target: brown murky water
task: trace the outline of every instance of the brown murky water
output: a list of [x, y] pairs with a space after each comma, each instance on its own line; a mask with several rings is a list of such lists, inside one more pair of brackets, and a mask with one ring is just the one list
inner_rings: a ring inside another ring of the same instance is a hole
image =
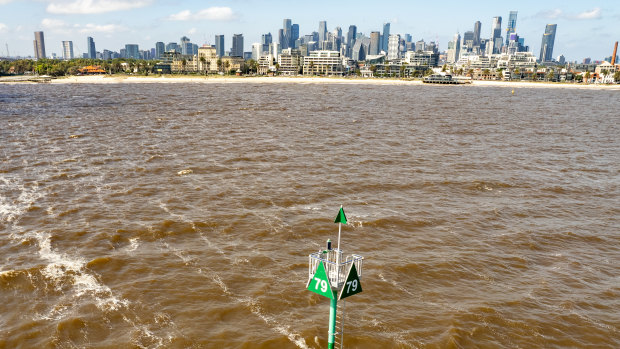
[[142, 347], [147, 348], [326, 348], [329, 307], [328, 300], [306, 290], [308, 255], [338, 234], [333, 220], [342, 203], [349, 220], [342, 233], [344, 251], [365, 256], [363, 292], [346, 301], [344, 346], [357, 348], [620, 348], [620, 94], [616, 91], [545, 89], [518, 89], [479, 87], [268, 84], [138, 84], [130, 85], [1, 85], [0, 95], [0, 348]]

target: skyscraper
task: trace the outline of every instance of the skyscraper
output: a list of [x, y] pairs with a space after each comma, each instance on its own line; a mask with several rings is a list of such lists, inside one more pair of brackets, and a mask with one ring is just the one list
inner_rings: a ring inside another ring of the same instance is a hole
[[499, 53], [501, 52], [502, 40], [502, 36], [501, 27], [502, 17], [498, 16], [493, 18], [492, 34], [493, 52], [491, 53]]
[[506, 47], [509, 43], [511, 34], [515, 33], [516, 31], [517, 11], [510, 11], [509, 16], [509, 18], [506, 30], [506, 42], [505, 40]]
[[125, 54], [126, 58], [140, 59], [141, 58], [140, 55], [139, 46], [136, 44], [126, 44], [125, 47]]
[[291, 19], [284, 19], [283, 22], [283, 27], [281, 32], [279, 32], [279, 42], [282, 49], [285, 49], [289, 48], [290, 44], [291, 35], [292, 27], [292, 23]]
[[185, 36], [181, 37], [180, 39], [181, 53], [184, 55], [192, 55], [192, 49], [191, 42], [189, 38]]
[[388, 60], [395, 60], [400, 58], [400, 35], [396, 34], [392, 35], [390, 35], [388, 39], [388, 47], [387, 56]]
[[243, 34], [233, 34], [233, 39], [231, 51], [231, 56], [236, 57], [244, 57], [244, 42]]
[[72, 41], [62, 41], [63, 51], [63, 59], [68, 60], [73, 59], [74, 57], [73, 49], [73, 45]]
[[476, 21], [474, 25], [474, 46], [476, 47], [480, 46], [480, 37], [481, 27], [481, 23], [480, 21]]
[[320, 43], [321, 43], [326, 40], [327, 40], [327, 30], [326, 21], [320, 21], [319, 24], [319, 29], [318, 33], [319, 37], [318, 39]]
[[385, 23], [383, 26], [383, 32], [382, 36], [383, 40], [382, 41], [382, 45], [380, 48], [380, 50], [382, 50], [386, 52], [387, 54], [388, 50], [388, 44], [390, 33], [390, 23]]
[[296, 48], [296, 44], [295, 43], [299, 38], [300, 33], [299, 28], [299, 24], [292, 24], [291, 29], [291, 34], [289, 47], [294, 48]]
[[165, 52], [165, 46], [163, 42], [156, 42], [155, 47], [155, 59], [160, 59], [161, 55]]
[[460, 57], [460, 49], [461, 37], [459, 33], [456, 33], [453, 40], [448, 43], [447, 58], [448, 63], [453, 63], [458, 61]]
[[352, 57], [352, 50], [356, 40], [357, 34], [357, 27], [354, 25], [350, 25], [347, 35], [347, 47], [346, 56], [350, 58]]
[[88, 58], [92, 59], [96, 59], [97, 58], [96, 55], [95, 43], [92, 37], [87, 37], [87, 38]]
[[262, 50], [262, 52], [264, 52], [268, 53], [270, 48], [270, 46], [272, 43], [272, 37], [271, 33], [267, 33], [269, 34], [263, 34], [261, 38]]
[[557, 26], [557, 24], [547, 24], [542, 39], [540, 55], [540, 61], [545, 62], [552, 61], [552, 57], [555, 37]]
[[218, 57], [220, 57], [224, 56], [225, 48], [225, 40], [224, 35], [215, 35], [215, 39], [216, 53]]
[[380, 51], [380, 33], [376, 31], [374, 31], [370, 33], [370, 38], [369, 55], [378, 55]]
[[44, 35], [43, 31], [36, 31], [38, 32], [34, 32], [35, 39], [33, 43], [34, 43], [34, 53], [35, 59], [42, 59], [46, 58], [45, 47], [44, 39]]

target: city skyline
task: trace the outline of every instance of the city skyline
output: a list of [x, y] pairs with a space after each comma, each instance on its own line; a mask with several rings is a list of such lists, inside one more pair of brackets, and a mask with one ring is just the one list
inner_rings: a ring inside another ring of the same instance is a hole
[[[273, 1], [267, 9], [254, 0], [205, 4], [195, 1], [179, 1], [174, 5], [161, 1], [130, 1], [72, 0], [22, 1], [0, 0], [0, 13], [29, 13], [25, 19], [20, 16], [0, 16], [0, 55], [6, 55], [6, 43], [11, 56], [34, 56], [32, 32], [44, 30], [47, 57], [54, 53], [62, 57], [62, 41], [72, 41], [76, 57], [88, 52], [87, 37], [93, 37], [99, 51], [106, 49], [117, 51], [129, 44], [138, 44], [141, 50], [154, 48], [156, 42], [178, 42], [180, 37], [187, 36], [196, 44], [215, 44], [215, 35], [223, 34], [225, 38], [225, 51], [231, 50], [233, 34], [244, 34], [244, 52], [250, 51], [253, 43], [260, 43], [262, 34], [270, 33], [276, 37], [284, 19], [291, 19], [293, 24], [299, 24], [299, 36], [319, 30], [319, 23], [325, 20], [327, 32], [338, 26], [345, 32], [350, 25], [357, 25], [357, 32], [370, 36], [372, 31], [383, 32], [384, 23], [390, 23], [389, 33], [404, 35], [409, 33], [414, 40], [437, 41], [441, 51], [445, 51], [457, 31], [461, 34], [474, 30], [475, 21], [481, 21], [480, 37], [491, 38], [493, 17], [503, 17], [502, 36], [506, 40], [505, 30], [510, 11], [518, 11], [516, 33], [526, 41], [532, 52], [539, 52], [542, 38], [547, 24], [557, 24], [559, 29], [555, 39], [554, 56], [564, 55], [567, 60], [579, 61], [587, 57], [598, 60], [610, 55], [618, 34], [613, 30], [615, 22], [620, 18], [620, 9], [602, 1], [581, 2], [571, 1], [549, 1], [542, 5], [532, 1], [524, 1], [517, 4], [508, 4], [486, 1], [476, 3], [476, 7], [458, 3], [440, 6], [433, 4], [427, 5], [420, 16], [418, 5], [406, 3], [396, 7], [364, 6], [364, 1], [329, 5], [335, 11], [321, 12], [323, 1], [316, 1], [315, 5], [298, 12], [288, 10], [283, 1]], [[337, 11], [342, 7], [348, 11]], [[406, 15], [409, 9], [412, 16]]]

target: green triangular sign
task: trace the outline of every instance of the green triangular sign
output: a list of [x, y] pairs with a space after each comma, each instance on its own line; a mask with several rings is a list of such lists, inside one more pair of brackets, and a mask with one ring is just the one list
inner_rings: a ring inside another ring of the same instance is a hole
[[334, 299], [334, 297], [324, 265], [322, 261], [321, 261], [318, 266], [316, 271], [313, 277], [310, 281], [307, 289], [318, 294], [326, 297], [330, 299]]
[[341, 207], [336, 218], [334, 223], [340, 223], [347, 224], [347, 221], [343, 208]]
[[354, 264], [352, 265], [347, 276], [345, 284], [343, 286], [338, 299], [343, 299], [352, 295], [362, 292], [362, 288], [360, 280]]

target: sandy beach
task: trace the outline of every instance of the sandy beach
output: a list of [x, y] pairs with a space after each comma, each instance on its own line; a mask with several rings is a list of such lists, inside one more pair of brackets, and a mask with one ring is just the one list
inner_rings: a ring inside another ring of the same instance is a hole
[[[376, 78], [361, 78], [351, 77], [347, 78], [327, 77], [286, 77], [282, 76], [274, 77], [262, 76], [258, 77], [214, 76], [182, 76], [166, 75], [160, 76], [128, 76], [116, 75], [112, 76], [102, 75], [94, 76], [73, 76], [51, 79], [51, 84], [109, 84], [142, 83], [255, 83], [286, 83], [309, 84], [355, 84], [378, 85], [423, 85], [421, 80], [407, 80]], [[612, 85], [544, 82], [516, 81], [473, 81], [472, 83], [458, 86], [489, 87], [524, 88], [567, 88], [590, 89], [620, 90], [620, 84]], [[33, 83], [35, 82], [16, 81], [10, 78], [0, 78], [1, 83]], [[453, 84], [445, 87], [455, 87]]]

